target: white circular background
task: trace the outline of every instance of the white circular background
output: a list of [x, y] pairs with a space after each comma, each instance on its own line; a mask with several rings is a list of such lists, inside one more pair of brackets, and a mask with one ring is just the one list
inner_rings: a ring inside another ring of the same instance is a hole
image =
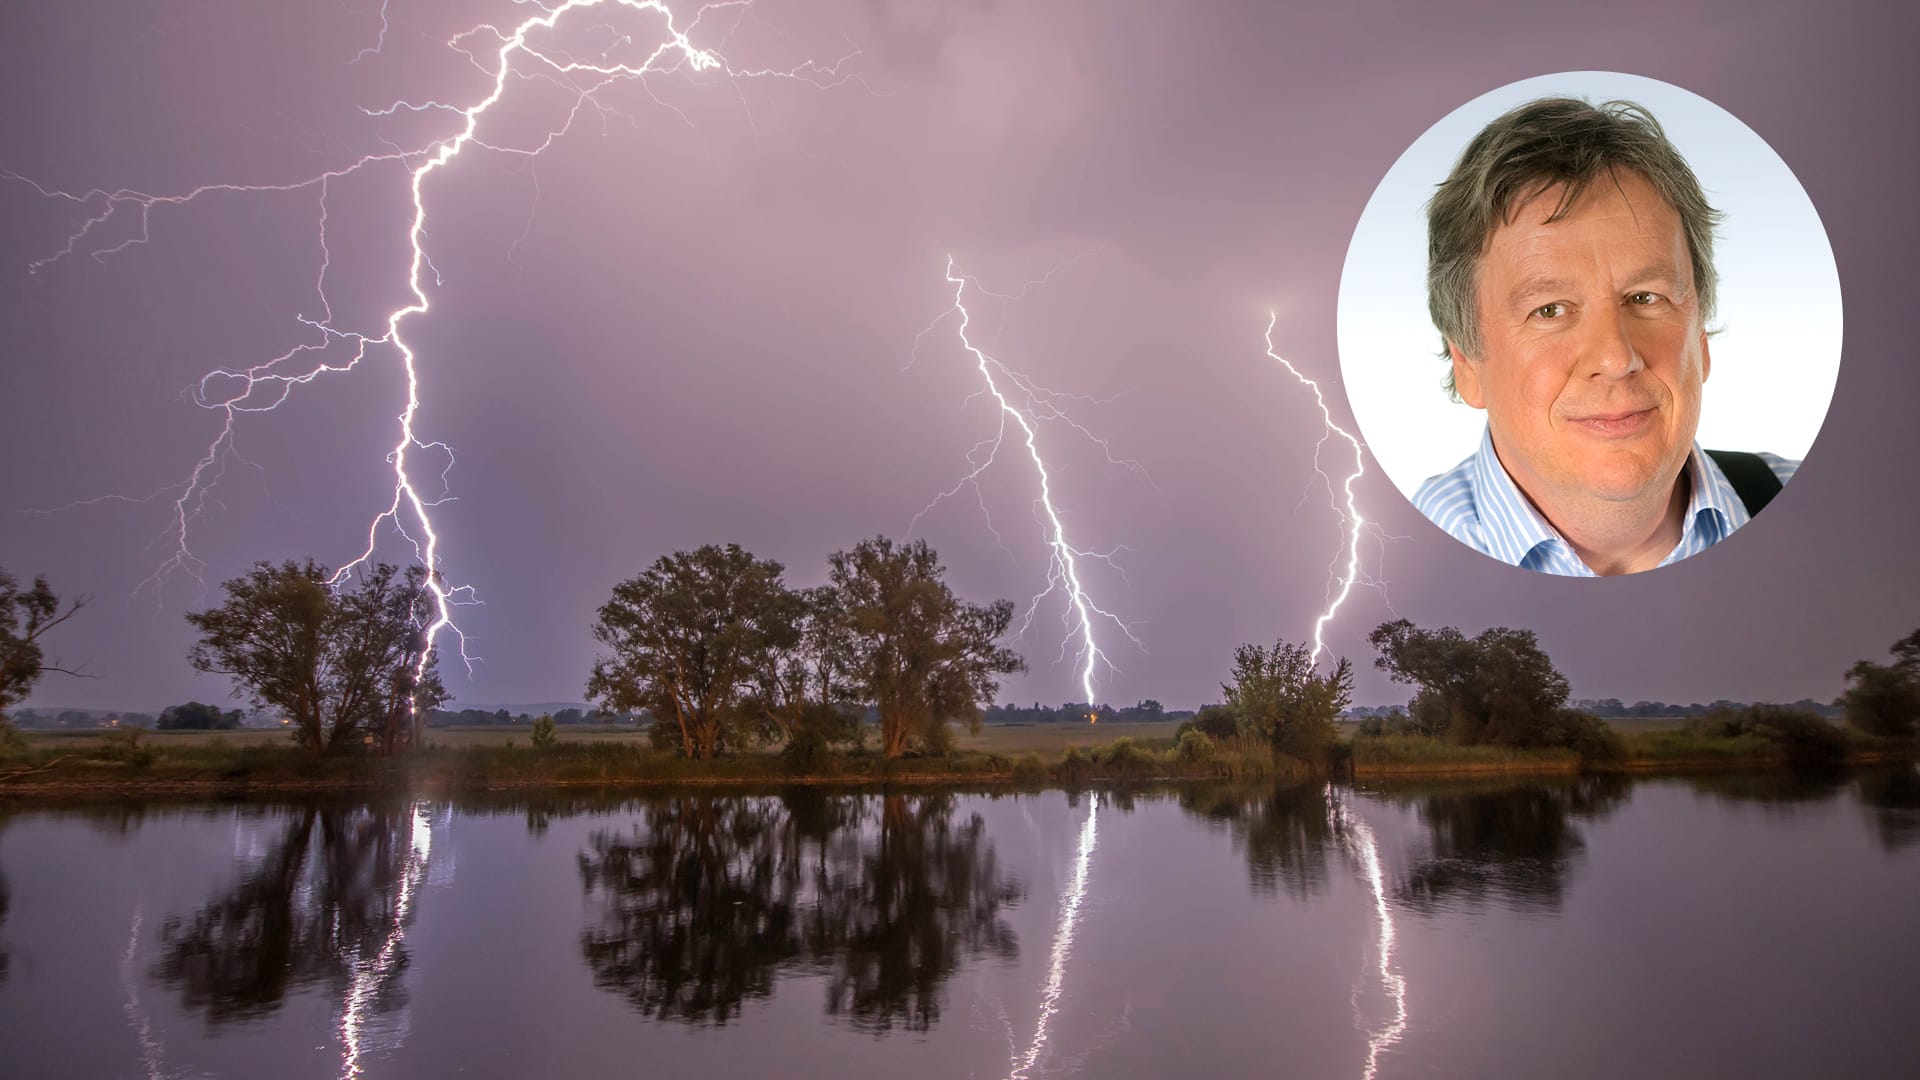
[[1441, 386], [1448, 369], [1426, 302], [1426, 203], [1474, 135], [1486, 124], [1519, 103], [1550, 96], [1636, 101], [1652, 113], [1694, 170], [1711, 204], [1726, 215], [1716, 234], [1715, 261], [1720, 280], [1711, 357], [1697, 439], [1706, 448], [1767, 452], [1804, 459], [1823, 422], [1837, 378], [1843, 328], [1840, 289], [1832, 251], [1813, 204], [1781, 158], [1744, 123], [1703, 97], [1656, 80], [1612, 72], [1572, 72], [1526, 79], [1484, 94], [1435, 123], [1401, 155], [1380, 183], [1356, 225], [1343, 271], [1337, 307], [1337, 341], [1343, 380], [1355, 421], [1384, 474], [1409, 498], [1425, 479], [1451, 469], [1477, 449], [1486, 414], [1450, 399]]

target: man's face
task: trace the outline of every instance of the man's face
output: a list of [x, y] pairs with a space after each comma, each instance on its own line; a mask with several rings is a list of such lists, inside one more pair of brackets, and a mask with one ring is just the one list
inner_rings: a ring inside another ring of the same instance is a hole
[[1593, 180], [1567, 215], [1551, 224], [1544, 222], [1561, 198], [1558, 185], [1543, 191], [1496, 228], [1478, 268], [1477, 298], [1483, 355], [1467, 358], [1450, 342], [1458, 392], [1469, 405], [1486, 409], [1499, 458], [1522, 489], [1544, 508], [1578, 499], [1626, 502], [1670, 492], [1693, 443], [1710, 358], [1680, 217], [1645, 179], [1626, 169]]

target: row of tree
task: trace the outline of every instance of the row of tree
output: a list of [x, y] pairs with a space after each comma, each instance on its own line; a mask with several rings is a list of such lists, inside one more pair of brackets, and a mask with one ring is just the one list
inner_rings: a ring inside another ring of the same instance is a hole
[[[1369, 732], [1397, 731], [1465, 745], [1493, 745], [1518, 748], [1565, 747], [1589, 759], [1617, 757], [1624, 749], [1619, 737], [1594, 711], [1570, 705], [1569, 685], [1530, 631], [1496, 627], [1471, 637], [1452, 627], [1426, 631], [1403, 619], [1381, 624], [1369, 636], [1379, 669], [1416, 690], [1405, 708], [1367, 721]], [[1236, 653], [1232, 681], [1223, 685], [1226, 704], [1205, 707], [1181, 727], [1211, 738], [1253, 736], [1304, 762], [1324, 762], [1335, 741], [1336, 723], [1351, 697], [1351, 667], [1343, 658], [1326, 674], [1316, 668], [1307, 647], [1282, 641], [1271, 647], [1244, 646]], [[1920, 630], [1893, 645], [1891, 665], [1862, 660], [1847, 672], [1847, 689], [1835, 706], [1853, 727], [1873, 736], [1910, 738], [1920, 723]], [[1717, 702], [1697, 715], [1695, 733], [1712, 736], [1758, 735], [1783, 745], [1793, 760], [1832, 760], [1844, 749], [1838, 732], [1819, 710], [1794, 706]]]
[[1117, 708], [1110, 705], [1094, 705], [1083, 702], [1067, 702], [1053, 708], [1035, 701], [1030, 707], [1009, 703], [990, 706], [981, 711], [983, 724], [1029, 724], [1102, 722], [1151, 723], [1184, 719], [1194, 714], [1192, 710], [1168, 710], [1157, 700], [1145, 699], [1132, 706]]
[[[1466, 745], [1485, 743], [1510, 746], [1570, 746], [1587, 752], [1610, 737], [1602, 720], [1567, 707], [1569, 687], [1530, 632], [1497, 627], [1470, 639], [1453, 628], [1425, 631], [1404, 619], [1377, 626], [1368, 639], [1378, 652], [1375, 664], [1396, 681], [1413, 685], [1416, 692], [1404, 711], [1393, 714], [1398, 730]], [[1351, 662], [1342, 657], [1322, 672], [1308, 646], [1282, 640], [1269, 647], [1246, 645], [1237, 650], [1223, 705], [1208, 705], [1180, 727], [1177, 738], [1251, 738], [1312, 766], [1324, 765], [1336, 749], [1338, 720], [1349, 709], [1353, 675]]]
[[[1713, 713], [1747, 708], [1753, 703], [1728, 699], [1717, 699], [1709, 703], [1672, 704], [1662, 701], [1642, 700], [1629, 704], [1615, 698], [1599, 699], [1576, 699], [1571, 702], [1572, 706], [1604, 719], [1641, 718], [1689, 719], [1705, 717]], [[1837, 705], [1804, 698], [1785, 706], [1833, 719], [1841, 718], [1843, 712]]]
[[1013, 604], [1003, 599], [982, 606], [959, 599], [943, 579], [945, 569], [925, 540], [900, 544], [880, 535], [829, 556], [827, 585], [797, 590], [784, 583], [781, 563], [757, 558], [737, 545], [711, 545], [662, 557], [641, 574], [617, 585], [592, 626], [593, 637], [608, 649], [593, 665], [586, 692], [606, 710], [643, 710], [653, 716], [656, 739], [696, 759], [759, 742], [780, 743], [807, 755], [855, 737], [867, 712], [876, 714], [883, 754], [894, 759], [919, 746], [936, 752], [948, 746], [950, 722], [979, 723], [979, 702], [992, 700], [999, 675], [1026, 670], [1023, 658], [998, 644], [1012, 622]]
[[[537, 719], [536, 714], [524, 711], [515, 715], [505, 708], [491, 710], [470, 708], [458, 710], [433, 709], [427, 713], [427, 724], [431, 727], [477, 727], [515, 725], [529, 725]], [[594, 709], [585, 710], [575, 707], [569, 707], [543, 714], [559, 725], [610, 724], [633, 724], [645, 718], [636, 713], [616, 714]]]
[[[616, 587], [591, 628], [606, 652], [594, 662], [586, 687], [600, 714], [651, 716], [655, 741], [698, 759], [755, 745], [781, 745], [801, 756], [860, 739], [867, 724], [877, 726], [884, 755], [945, 751], [955, 721], [977, 727], [1002, 675], [1026, 669], [1020, 656], [999, 644], [1013, 619], [1011, 601], [973, 604], [955, 596], [930, 545], [877, 536], [830, 555], [825, 586], [789, 587], [782, 566], [729, 544], [672, 553]], [[437, 586], [422, 569], [376, 565], [345, 577], [309, 560], [257, 566], [225, 584], [225, 603], [187, 616], [200, 635], [189, 655], [196, 670], [227, 675], [255, 709], [286, 716], [299, 741], [318, 752], [374, 742], [389, 753], [417, 741], [423, 722], [447, 697], [426, 630], [438, 614]], [[1378, 668], [1416, 691], [1395, 728], [1456, 743], [1610, 751], [1618, 740], [1592, 711], [1569, 705], [1569, 685], [1529, 631], [1497, 627], [1470, 637], [1451, 627], [1425, 631], [1404, 619], [1382, 624], [1370, 634]], [[1337, 721], [1350, 707], [1353, 667], [1343, 658], [1323, 673], [1305, 645], [1282, 642], [1237, 649], [1222, 705], [1204, 707], [1182, 726], [1201, 735], [1251, 737], [1304, 761], [1319, 762], [1334, 745]], [[1835, 704], [1854, 727], [1876, 736], [1911, 737], [1920, 721], [1920, 630], [1893, 645], [1890, 664], [1862, 660], [1847, 671], [1847, 690]], [[0, 569], [0, 710], [20, 699], [42, 672], [61, 669], [43, 658], [40, 640], [85, 602], [61, 603], [43, 578], [26, 590]], [[1708, 710], [1715, 727], [1760, 727], [1796, 739], [1816, 733], [1792, 707]], [[165, 711], [161, 727], [215, 727], [237, 725], [241, 713], [191, 701]], [[1156, 700], [1121, 711], [1068, 703], [1059, 710], [995, 708], [999, 716], [1167, 716]]]
[[[998, 644], [1012, 621], [1011, 601], [978, 605], [959, 599], [943, 579], [945, 570], [924, 540], [901, 544], [879, 535], [829, 557], [828, 584], [800, 590], [786, 585], [780, 563], [756, 558], [737, 545], [711, 545], [662, 557], [644, 572], [616, 586], [591, 629], [607, 650], [593, 665], [586, 690], [602, 715], [651, 715], [655, 740], [695, 758], [769, 742], [807, 753], [859, 738], [866, 718], [875, 718], [886, 757], [948, 746], [950, 722], [979, 723], [979, 702], [992, 700], [998, 675], [1025, 670], [1023, 658]], [[319, 753], [376, 743], [387, 754], [417, 742], [424, 722], [448, 698], [426, 632], [439, 613], [436, 586], [423, 569], [378, 564], [344, 576], [312, 561], [256, 564], [249, 573], [225, 582], [222, 605], [186, 616], [200, 635], [189, 654], [196, 670], [226, 675], [254, 709], [285, 716], [299, 743]], [[38, 637], [65, 617], [44, 580], [23, 594], [1, 576], [7, 615], [24, 610], [27, 623], [7, 637], [8, 692], [22, 695], [41, 669]], [[163, 726], [226, 726], [240, 717], [198, 702], [168, 710]]]

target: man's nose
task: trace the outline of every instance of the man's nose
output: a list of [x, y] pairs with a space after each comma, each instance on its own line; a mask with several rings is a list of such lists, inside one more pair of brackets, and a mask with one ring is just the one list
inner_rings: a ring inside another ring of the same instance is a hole
[[1586, 321], [1582, 353], [1583, 373], [1591, 378], [1621, 378], [1643, 370], [1645, 364], [1634, 343], [1628, 314], [1615, 305], [1594, 313]]

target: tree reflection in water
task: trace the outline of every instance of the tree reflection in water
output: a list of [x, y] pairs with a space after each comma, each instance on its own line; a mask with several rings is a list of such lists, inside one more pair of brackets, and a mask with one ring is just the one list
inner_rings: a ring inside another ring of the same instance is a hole
[[[1521, 907], [1558, 907], [1566, 878], [1584, 845], [1575, 821], [1600, 818], [1624, 802], [1630, 782], [1620, 777], [1592, 777], [1568, 782], [1451, 786], [1427, 792], [1409, 789], [1370, 794], [1395, 804], [1414, 807], [1428, 830], [1429, 846], [1410, 860], [1393, 889], [1394, 899], [1419, 912], [1454, 902], [1476, 903], [1496, 899]], [[1295, 783], [1257, 789], [1225, 786], [1189, 788], [1179, 794], [1185, 810], [1229, 830], [1247, 860], [1253, 891], [1310, 900], [1325, 893], [1332, 859], [1348, 860], [1348, 871], [1365, 877], [1364, 868], [1351, 862], [1355, 847], [1350, 816], [1335, 811], [1345, 795], [1320, 783]]]
[[4, 872], [0, 870], [0, 983], [7, 978], [10, 961], [10, 955], [4, 935], [4, 927], [10, 905], [10, 887]]
[[1477, 904], [1497, 899], [1517, 908], [1559, 908], [1567, 879], [1586, 843], [1574, 822], [1602, 818], [1624, 803], [1632, 782], [1622, 777], [1596, 776], [1576, 780], [1427, 796], [1419, 800], [1419, 813], [1429, 832], [1431, 851], [1411, 864], [1396, 890], [1396, 899], [1417, 911], [1432, 911], [1451, 904]]
[[425, 851], [416, 833], [425, 828], [411, 805], [396, 803], [373, 806], [311, 806], [277, 814], [279, 827], [266, 838], [263, 856], [246, 869], [239, 881], [190, 918], [169, 917], [160, 928], [160, 955], [152, 974], [215, 1025], [252, 1019], [275, 1011], [292, 990], [323, 984], [345, 997], [342, 1035], [355, 1053], [359, 1025], [366, 1015], [393, 1011], [406, 1003], [399, 975], [407, 965], [401, 930], [411, 911], [408, 900], [418, 885]]
[[925, 1031], [938, 1019], [943, 983], [969, 958], [1016, 956], [1017, 942], [1001, 911], [1024, 896], [1021, 884], [1003, 873], [979, 815], [957, 820], [951, 795], [897, 795], [864, 798], [800, 791], [779, 799], [687, 795], [652, 803], [631, 831], [596, 830], [578, 858], [584, 889], [602, 902], [599, 918], [582, 933], [582, 948], [597, 985], [624, 994], [644, 1015], [702, 1023], [723, 1023], [738, 1016], [745, 1001], [770, 995], [776, 976], [789, 969], [821, 971], [830, 976], [825, 1010], [865, 1029]]
[[1327, 891], [1330, 852], [1346, 850], [1345, 819], [1329, 812], [1329, 788], [1317, 783], [1286, 783], [1264, 788], [1213, 786], [1182, 789], [1179, 798], [1182, 809], [1230, 832], [1236, 849], [1245, 852], [1252, 888], [1257, 895], [1275, 896], [1282, 888], [1295, 899], [1309, 900]]
[[[1920, 764], [1902, 764], [1862, 770], [1855, 779], [1858, 796], [1867, 811], [1877, 839], [1886, 851], [1894, 852], [1920, 843]], [[0, 973], [4, 973], [4, 958], [0, 956]]]

